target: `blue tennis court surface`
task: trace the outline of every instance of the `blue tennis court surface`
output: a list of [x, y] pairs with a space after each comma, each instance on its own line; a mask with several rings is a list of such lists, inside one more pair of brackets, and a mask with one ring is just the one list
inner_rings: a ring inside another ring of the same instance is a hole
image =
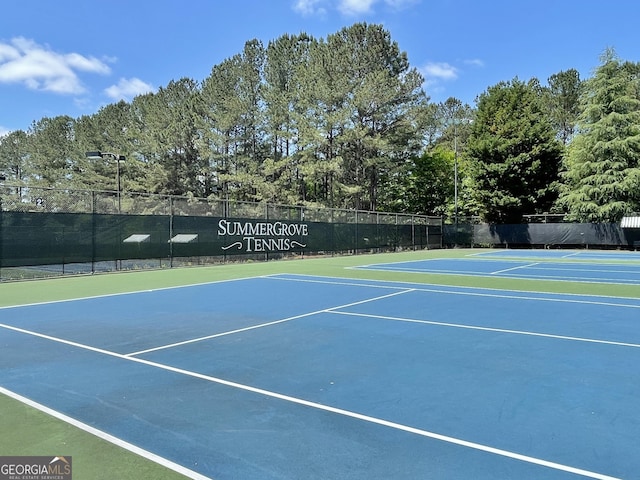
[[640, 471], [638, 399], [640, 395], [640, 299], [534, 293], [290, 275], [277, 275], [186, 287], [0, 309], [0, 384], [3, 392], [26, 398], [185, 468], [193, 478], [232, 479], [522, 479], [633, 478]]
[[[521, 251], [513, 250], [471, 255], [465, 258], [448, 258], [368, 265], [359, 268], [400, 272], [484, 276], [547, 280], [625, 284], [636, 285], [640, 284], [640, 256], [632, 252], [622, 253], [592, 254], [576, 252], [571, 254], [558, 251], [538, 250]], [[590, 261], [557, 261], [561, 258], [565, 259], [569, 258]]]
[[624, 251], [575, 250], [549, 249], [529, 250], [525, 249], [505, 249], [494, 251], [486, 251], [470, 255], [474, 257], [491, 258], [527, 258], [550, 259], [563, 259], [586, 260], [603, 262], [613, 261], [640, 262], [640, 252]]

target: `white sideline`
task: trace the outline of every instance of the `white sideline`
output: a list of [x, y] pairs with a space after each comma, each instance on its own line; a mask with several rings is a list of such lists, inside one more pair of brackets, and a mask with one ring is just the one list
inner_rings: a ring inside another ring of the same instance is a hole
[[176, 472], [194, 480], [212, 480], [207, 477], [148, 451], [77, 420], [62, 413], [45, 406], [0, 386], [0, 393], [40, 411], [106, 441]]

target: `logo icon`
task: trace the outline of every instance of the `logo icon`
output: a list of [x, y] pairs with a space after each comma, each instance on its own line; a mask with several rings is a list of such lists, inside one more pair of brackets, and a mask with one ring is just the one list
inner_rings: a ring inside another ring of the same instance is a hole
[[72, 458], [68, 456], [0, 456], [0, 480], [72, 480]]

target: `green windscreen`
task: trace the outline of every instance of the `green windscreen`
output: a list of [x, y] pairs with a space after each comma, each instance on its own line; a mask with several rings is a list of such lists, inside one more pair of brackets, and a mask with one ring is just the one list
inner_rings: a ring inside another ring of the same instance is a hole
[[360, 250], [438, 247], [442, 241], [441, 226], [383, 223], [358, 223], [310, 222], [285, 220], [190, 216], [150, 215], [130, 215], [74, 213], [24, 212], [5, 211], [0, 213], [0, 267], [96, 262], [116, 260], [233, 255], [249, 255], [292, 252], [297, 253], [356, 251]]

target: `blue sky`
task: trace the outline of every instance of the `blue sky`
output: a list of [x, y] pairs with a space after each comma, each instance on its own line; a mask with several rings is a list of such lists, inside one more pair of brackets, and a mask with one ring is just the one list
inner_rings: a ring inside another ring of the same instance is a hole
[[200, 82], [208, 76], [213, 66], [242, 50], [246, 41], [256, 38], [266, 44], [284, 34], [308, 33], [321, 39], [357, 22], [382, 24], [408, 56], [411, 65], [421, 71], [425, 78], [424, 89], [435, 103], [452, 96], [472, 105], [476, 97], [494, 84], [517, 77], [524, 81], [536, 76], [544, 84], [550, 75], [575, 67], [584, 79], [592, 75], [605, 48], [613, 47], [622, 60], [640, 61], [640, 36], [637, 24], [640, 13], [640, 3], [635, 0], [444, 0], [155, 0], [17, 0], [4, 2], [0, 9], [0, 135], [16, 129], [27, 130], [34, 120], [61, 115], [79, 116], [93, 114], [104, 105], [151, 91], [186, 76]]

